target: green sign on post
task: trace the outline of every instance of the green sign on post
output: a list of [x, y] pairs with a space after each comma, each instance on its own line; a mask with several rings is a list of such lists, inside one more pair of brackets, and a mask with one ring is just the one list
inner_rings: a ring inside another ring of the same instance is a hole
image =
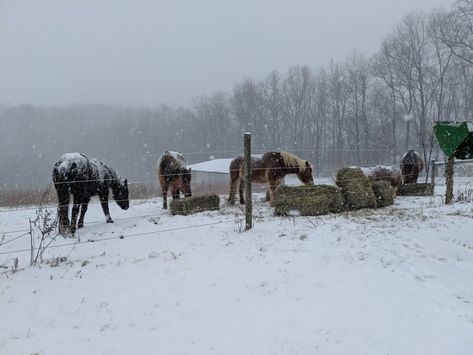
[[434, 131], [442, 151], [447, 155], [448, 159], [446, 167], [446, 188], [445, 203], [448, 204], [452, 202], [453, 198], [453, 184], [454, 162], [455, 159], [473, 159], [473, 122], [436, 122], [434, 125]]
[[473, 122], [436, 122], [434, 126], [434, 130], [441, 149], [448, 157], [452, 156], [457, 159], [473, 159]]

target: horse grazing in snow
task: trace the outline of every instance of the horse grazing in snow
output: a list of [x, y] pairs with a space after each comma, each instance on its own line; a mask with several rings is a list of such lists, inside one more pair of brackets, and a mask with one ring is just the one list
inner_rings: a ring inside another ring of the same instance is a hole
[[[267, 195], [267, 199], [273, 204], [274, 192], [281, 183], [284, 177], [289, 174], [296, 174], [301, 182], [307, 185], [313, 185], [312, 168], [309, 162], [289, 153], [283, 151], [281, 152], [268, 152], [260, 156], [254, 155], [251, 159], [252, 181], [260, 183], [268, 183], [269, 187]], [[233, 205], [235, 201], [236, 190], [239, 184], [240, 203], [245, 204], [243, 189], [244, 189], [244, 157], [241, 155], [234, 158], [230, 165], [230, 185], [229, 204]]]
[[181, 191], [186, 198], [192, 196], [191, 187], [191, 169], [186, 167], [186, 162], [183, 155], [177, 152], [165, 151], [161, 156], [157, 164], [157, 175], [162, 189], [163, 201], [163, 208], [167, 210], [167, 193], [170, 186], [173, 199], [179, 199]]
[[407, 184], [412, 183], [417, 183], [418, 175], [423, 171], [424, 167], [424, 161], [418, 153], [413, 150], [410, 150], [402, 156], [400, 166], [401, 172], [403, 179], [403, 183]]
[[[125, 210], [129, 208], [128, 191], [127, 180], [122, 181], [115, 171], [107, 166], [102, 162], [96, 159], [89, 159], [85, 155], [78, 153], [69, 153], [63, 155], [55, 164], [52, 172], [52, 176], [58, 199], [59, 227], [59, 233], [64, 234], [75, 234], [77, 217], [80, 208], [80, 215], [77, 228], [82, 228], [84, 223], [84, 217], [91, 197], [97, 195], [99, 196], [104, 214], [105, 214], [107, 223], [112, 223], [113, 221], [110, 216], [108, 204], [109, 190], [111, 187], [113, 193], [113, 197], [119, 206]], [[73, 204], [71, 216], [71, 222], [69, 222], [68, 211], [70, 196], [71, 194], [73, 198]]]

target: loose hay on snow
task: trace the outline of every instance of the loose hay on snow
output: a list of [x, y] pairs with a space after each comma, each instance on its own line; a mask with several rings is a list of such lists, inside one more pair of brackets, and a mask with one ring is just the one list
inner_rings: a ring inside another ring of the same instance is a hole
[[356, 167], [347, 167], [341, 169], [337, 172], [336, 183], [342, 190], [342, 192], [347, 202], [347, 207], [351, 209], [372, 208], [377, 207], [376, 197], [373, 191], [372, 184], [368, 177], [365, 176], [360, 168]]
[[282, 186], [277, 189], [274, 198], [276, 215], [289, 215], [293, 212], [299, 215], [306, 216], [313, 216], [325, 214], [333, 212], [342, 212], [345, 208], [345, 200], [341, 191], [338, 187], [329, 185], [316, 185], [312, 186]]
[[394, 202], [394, 191], [389, 182], [385, 181], [372, 181], [372, 188], [376, 198], [376, 201], [377, 207], [385, 207], [393, 204]]
[[219, 196], [215, 194], [205, 194], [201, 195], [180, 199], [173, 199], [170, 204], [171, 215], [186, 215], [200, 212], [210, 210], [219, 210], [220, 200]]
[[413, 183], [409, 184], [402, 184], [399, 189], [397, 195], [402, 196], [432, 196], [434, 193], [434, 188], [432, 184], [428, 183]]

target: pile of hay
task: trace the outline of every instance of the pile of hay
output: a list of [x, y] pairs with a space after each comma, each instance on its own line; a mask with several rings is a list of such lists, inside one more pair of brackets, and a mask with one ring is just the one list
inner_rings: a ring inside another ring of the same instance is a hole
[[377, 207], [376, 197], [374, 193], [370, 179], [364, 175], [361, 169], [357, 167], [347, 167], [341, 169], [337, 172], [336, 185], [340, 187], [346, 200], [348, 209], [352, 209], [373, 208]]
[[173, 199], [170, 204], [170, 210], [172, 215], [186, 215], [200, 212], [210, 210], [219, 210], [220, 203], [220, 199], [218, 195], [214, 194], [204, 194], [202, 195], [194, 196], [181, 199]]
[[394, 202], [394, 190], [391, 186], [389, 182], [385, 181], [372, 181], [372, 188], [376, 198], [376, 201], [377, 207], [385, 207], [393, 204]]
[[312, 186], [282, 186], [277, 189], [274, 196], [275, 210], [275, 215], [288, 215], [295, 214], [305, 216], [313, 216], [325, 214], [333, 212], [342, 212], [345, 208], [346, 203], [340, 189], [335, 186], [325, 185], [316, 185]]
[[428, 183], [413, 183], [409, 184], [402, 184], [398, 190], [397, 195], [402, 196], [432, 196], [434, 193], [434, 188], [432, 184]]

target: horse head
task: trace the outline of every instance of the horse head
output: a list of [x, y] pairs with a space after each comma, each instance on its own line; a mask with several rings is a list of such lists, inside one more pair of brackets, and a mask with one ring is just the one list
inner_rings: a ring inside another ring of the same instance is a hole
[[305, 160], [305, 165], [303, 168], [299, 168], [297, 175], [301, 182], [305, 185], [314, 185], [314, 182], [312, 174], [312, 168], [309, 162]]
[[114, 198], [117, 203], [122, 209], [127, 210], [129, 207], [129, 193], [128, 188], [127, 179], [126, 179], [122, 182], [119, 178], [116, 183], [112, 185], [113, 198]]
[[179, 178], [179, 187], [185, 197], [190, 197], [192, 196], [191, 187], [191, 177], [192, 179], [191, 172], [191, 168], [187, 169], [188, 168], [182, 168], [180, 169]]

